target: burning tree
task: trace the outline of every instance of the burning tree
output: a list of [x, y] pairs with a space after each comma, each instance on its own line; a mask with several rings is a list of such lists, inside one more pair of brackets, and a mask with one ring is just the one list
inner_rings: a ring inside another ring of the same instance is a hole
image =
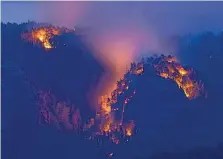
[[62, 28], [51, 26], [45, 26], [37, 28], [36, 28], [29, 32], [23, 33], [22, 32], [22, 36], [21, 34], [22, 39], [26, 40], [35, 44], [40, 44], [41, 46], [47, 50], [54, 48], [53, 43], [52, 45], [51, 40], [54, 38], [52, 37], [65, 33], [71, 32], [74, 31], [66, 28]]
[[185, 92], [184, 93], [188, 99], [193, 99], [201, 95], [204, 91], [203, 84], [202, 85], [201, 81], [198, 81], [194, 78], [195, 72], [193, 69], [187, 69], [182, 66], [173, 56], [160, 56], [160, 57], [153, 61], [152, 62], [153, 65], [158, 75], [164, 78], [173, 80], [174, 81], [175, 81], [179, 88], [183, 90]]

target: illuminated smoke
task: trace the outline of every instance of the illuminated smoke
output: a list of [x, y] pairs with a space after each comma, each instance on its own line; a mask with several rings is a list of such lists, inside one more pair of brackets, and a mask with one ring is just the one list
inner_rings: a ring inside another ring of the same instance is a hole
[[[147, 33], [149, 33], [139, 29], [141, 28], [125, 29], [121, 28], [121, 30], [111, 30], [111, 32], [102, 32], [98, 34], [90, 35], [88, 39], [93, 39], [91, 43], [92, 49], [95, 53], [93, 54], [104, 67], [105, 68], [105, 72], [100, 81], [96, 89], [96, 94], [94, 106], [97, 110], [99, 109], [98, 100], [100, 100], [102, 96], [108, 95], [112, 93], [116, 86], [117, 81], [124, 78], [124, 74], [130, 69], [129, 67], [131, 63], [135, 61], [140, 55], [140, 51], [149, 50], [155, 46], [151, 47], [155, 42], [156, 40], [152, 35], [150, 40], [148, 40]], [[146, 43], [148, 44], [146, 47]]]
[[129, 102], [135, 95], [137, 91], [132, 84], [134, 76], [138, 77], [145, 73], [145, 68], [148, 67], [155, 69], [156, 73], [160, 76], [164, 78], [174, 80], [180, 89], [184, 91], [185, 96], [189, 99], [193, 99], [204, 94], [204, 89], [203, 84], [191, 76], [195, 74], [195, 71], [192, 69], [187, 69], [178, 63], [175, 57], [162, 55], [157, 57], [151, 57], [146, 60], [136, 63], [132, 63], [129, 70], [123, 74], [123, 78], [117, 81], [115, 87], [110, 94], [102, 95], [99, 101], [99, 108], [97, 111], [95, 116], [90, 118], [88, 121], [81, 121], [81, 117], [80, 113], [78, 109], [71, 105], [66, 104], [66, 102], [57, 101], [55, 97], [49, 92], [44, 92], [40, 91], [39, 95], [40, 121], [41, 124], [46, 124], [53, 125], [59, 129], [71, 130], [75, 132], [81, 131], [90, 133], [89, 139], [100, 139], [100, 136], [105, 136], [109, 138], [114, 144], [119, 144], [121, 140], [129, 137], [134, 134], [134, 130], [136, 126], [134, 120], [125, 120], [125, 109]]
[[45, 21], [51, 22], [57, 25], [62, 25], [71, 28], [77, 27], [80, 28], [86, 28], [87, 34], [85, 34], [85, 39], [87, 43], [93, 51], [93, 54], [104, 67], [105, 68], [105, 72], [98, 85], [93, 94], [95, 95], [94, 99], [93, 108], [97, 110], [99, 109], [98, 102], [99, 99], [106, 94], [110, 94], [115, 88], [116, 82], [123, 77], [124, 73], [129, 69], [128, 66], [140, 56], [146, 52], [159, 49], [157, 37], [155, 31], [148, 23], [146, 19], [145, 20], [141, 9], [142, 5], [133, 3], [129, 5], [129, 10], [122, 10], [126, 3], [118, 2], [119, 3], [104, 2], [100, 3], [96, 2], [58, 2], [56, 3], [46, 3], [40, 7], [40, 10], [46, 10], [46, 12], [41, 12], [42, 19]]
[[[136, 91], [130, 85], [132, 81], [127, 77], [130, 75], [135, 75], [137, 76], [143, 74], [143, 66], [140, 62], [136, 65], [132, 65], [130, 70], [124, 74], [123, 79], [119, 80], [116, 85], [116, 88], [108, 95], [101, 96], [100, 104], [100, 108], [95, 117], [91, 118], [86, 122], [81, 122], [81, 116], [79, 110], [73, 106], [69, 105], [65, 102], [57, 101], [56, 97], [52, 93], [48, 92], [40, 91], [39, 94], [39, 98], [38, 103], [40, 111], [39, 120], [40, 124], [54, 125], [55, 128], [62, 129], [73, 130], [74, 132], [81, 131], [87, 131], [91, 132], [90, 138], [94, 139], [95, 137], [106, 136], [113, 142], [117, 145], [120, 141], [120, 133], [124, 136], [132, 136], [135, 125], [134, 121], [124, 121], [124, 111], [126, 106], [133, 96], [135, 95]], [[117, 100], [120, 96], [124, 97], [123, 101]], [[129, 90], [131, 93], [126, 94]], [[71, 115], [71, 120], [69, 119]]]

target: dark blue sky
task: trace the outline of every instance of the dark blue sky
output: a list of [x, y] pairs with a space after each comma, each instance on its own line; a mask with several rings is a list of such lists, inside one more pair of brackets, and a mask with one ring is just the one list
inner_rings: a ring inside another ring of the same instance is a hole
[[132, 25], [136, 23], [160, 33], [168, 33], [172, 34], [174, 33], [193, 32], [208, 30], [220, 31], [223, 27], [223, 23], [222, 19], [223, 11], [223, 2], [2, 2], [2, 22], [23, 22], [28, 20], [34, 20], [48, 22], [53, 22], [62, 25], [70, 26], [74, 24], [84, 24], [90, 26], [102, 27], [107, 26], [119, 27], [119, 25]]

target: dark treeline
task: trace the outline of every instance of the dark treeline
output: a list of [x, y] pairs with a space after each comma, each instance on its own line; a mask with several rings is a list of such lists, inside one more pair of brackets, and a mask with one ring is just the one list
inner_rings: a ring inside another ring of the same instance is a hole
[[80, 137], [73, 134], [63, 132], [63, 133], [44, 127], [39, 126], [37, 121], [38, 111], [36, 95], [38, 89], [52, 92], [60, 101], [68, 101], [81, 109], [81, 115], [85, 118], [94, 113], [89, 110], [89, 106], [88, 93], [92, 86], [97, 84], [99, 79], [104, 71], [103, 67], [94, 58], [89, 50], [82, 41], [80, 35], [71, 33], [67, 33], [54, 37], [56, 48], [48, 51], [39, 46], [21, 39], [21, 33], [29, 30], [34, 25], [38, 25], [34, 22], [20, 24], [1, 24], [2, 30], [2, 100], [2, 158], [6, 159], [51, 158], [57, 159], [62, 158], [106, 158], [106, 153], [112, 152], [116, 153], [113, 158], [154, 159], [173, 159], [177, 158], [188, 159], [218, 159], [223, 158], [223, 149], [222, 145], [223, 137], [222, 113], [223, 93], [222, 73], [223, 63], [223, 33], [216, 35], [211, 32], [204, 33], [200, 35], [192, 36], [178, 37], [174, 39], [178, 47], [178, 54], [182, 62], [189, 67], [193, 67], [197, 72], [197, 77], [203, 81], [208, 94], [208, 98], [201, 97], [194, 100], [188, 100], [183, 93], [173, 81], [158, 77], [150, 65], [146, 65], [144, 74], [138, 77], [130, 76], [134, 81], [132, 87], [136, 88], [136, 96], [127, 104], [125, 120], [131, 119], [136, 122], [137, 130], [131, 139], [129, 143], [123, 143], [116, 145], [104, 141], [104, 146], [96, 146], [98, 142], [85, 140], [83, 135]]

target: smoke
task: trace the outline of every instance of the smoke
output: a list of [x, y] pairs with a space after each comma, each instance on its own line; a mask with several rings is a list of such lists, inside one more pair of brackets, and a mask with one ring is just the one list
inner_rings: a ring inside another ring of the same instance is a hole
[[[43, 2], [39, 11], [40, 16], [44, 21], [53, 23], [71, 28], [78, 26], [84, 27], [89, 29], [86, 35], [86, 42], [92, 50], [93, 54], [105, 68], [106, 72], [96, 90], [97, 97], [103, 94], [109, 94], [114, 89], [116, 81], [121, 77], [131, 62], [144, 55], [149, 55], [149, 52], [175, 54], [175, 46], [169, 41], [162, 40], [162, 45], [160, 39], [162, 39], [166, 36], [191, 31], [189, 32], [203, 31], [212, 28], [218, 29], [222, 25], [216, 17], [216, 10], [220, 12], [220, 8], [218, 4], [214, 3], [196, 3], [152, 2], [72, 2]], [[209, 23], [211, 19], [212, 23]], [[215, 26], [211, 24], [216, 24]]]
[[134, 61], [146, 53], [151, 52], [158, 52], [160, 48], [155, 30], [150, 26], [145, 16], [144, 16], [141, 3], [130, 3], [125, 10], [126, 3], [122, 2], [115, 3], [113, 2], [90, 3], [82, 2], [58, 2], [56, 3], [49, 3], [44, 5], [44, 8], [49, 8], [49, 5], [54, 5], [52, 10], [45, 17], [48, 21], [71, 28], [75, 26], [80, 26], [89, 29], [86, 35], [86, 43], [91, 49], [93, 54], [104, 67], [105, 69], [105, 73], [94, 92], [97, 96], [96, 98], [105, 94], [110, 94], [115, 89], [116, 83], [124, 74], [130, 65], [130, 63]]
[[130, 63], [134, 61], [141, 56], [145, 52], [158, 50], [159, 47], [155, 31], [147, 25], [146, 26], [146, 21], [143, 17], [142, 13], [138, 6], [133, 4], [129, 6], [129, 10], [123, 10], [125, 3], [103, 3], [100, 5], [93, 4], [89, 12], [85, 15], [89, 21], [82, 21], [82, 25], [88, 26], [92, 29], [88, 32], [87, 37], [88, 43], [91, 47], [93, 51], [94, 56], [102, 63], [106, 71], [99, 84], [94, 95], [98, 96], [95, 99], [105, 94], [109, 94], [115, 89], [116, 85], [116, 81], [123, 77], [124, 74], [130, 65]]

